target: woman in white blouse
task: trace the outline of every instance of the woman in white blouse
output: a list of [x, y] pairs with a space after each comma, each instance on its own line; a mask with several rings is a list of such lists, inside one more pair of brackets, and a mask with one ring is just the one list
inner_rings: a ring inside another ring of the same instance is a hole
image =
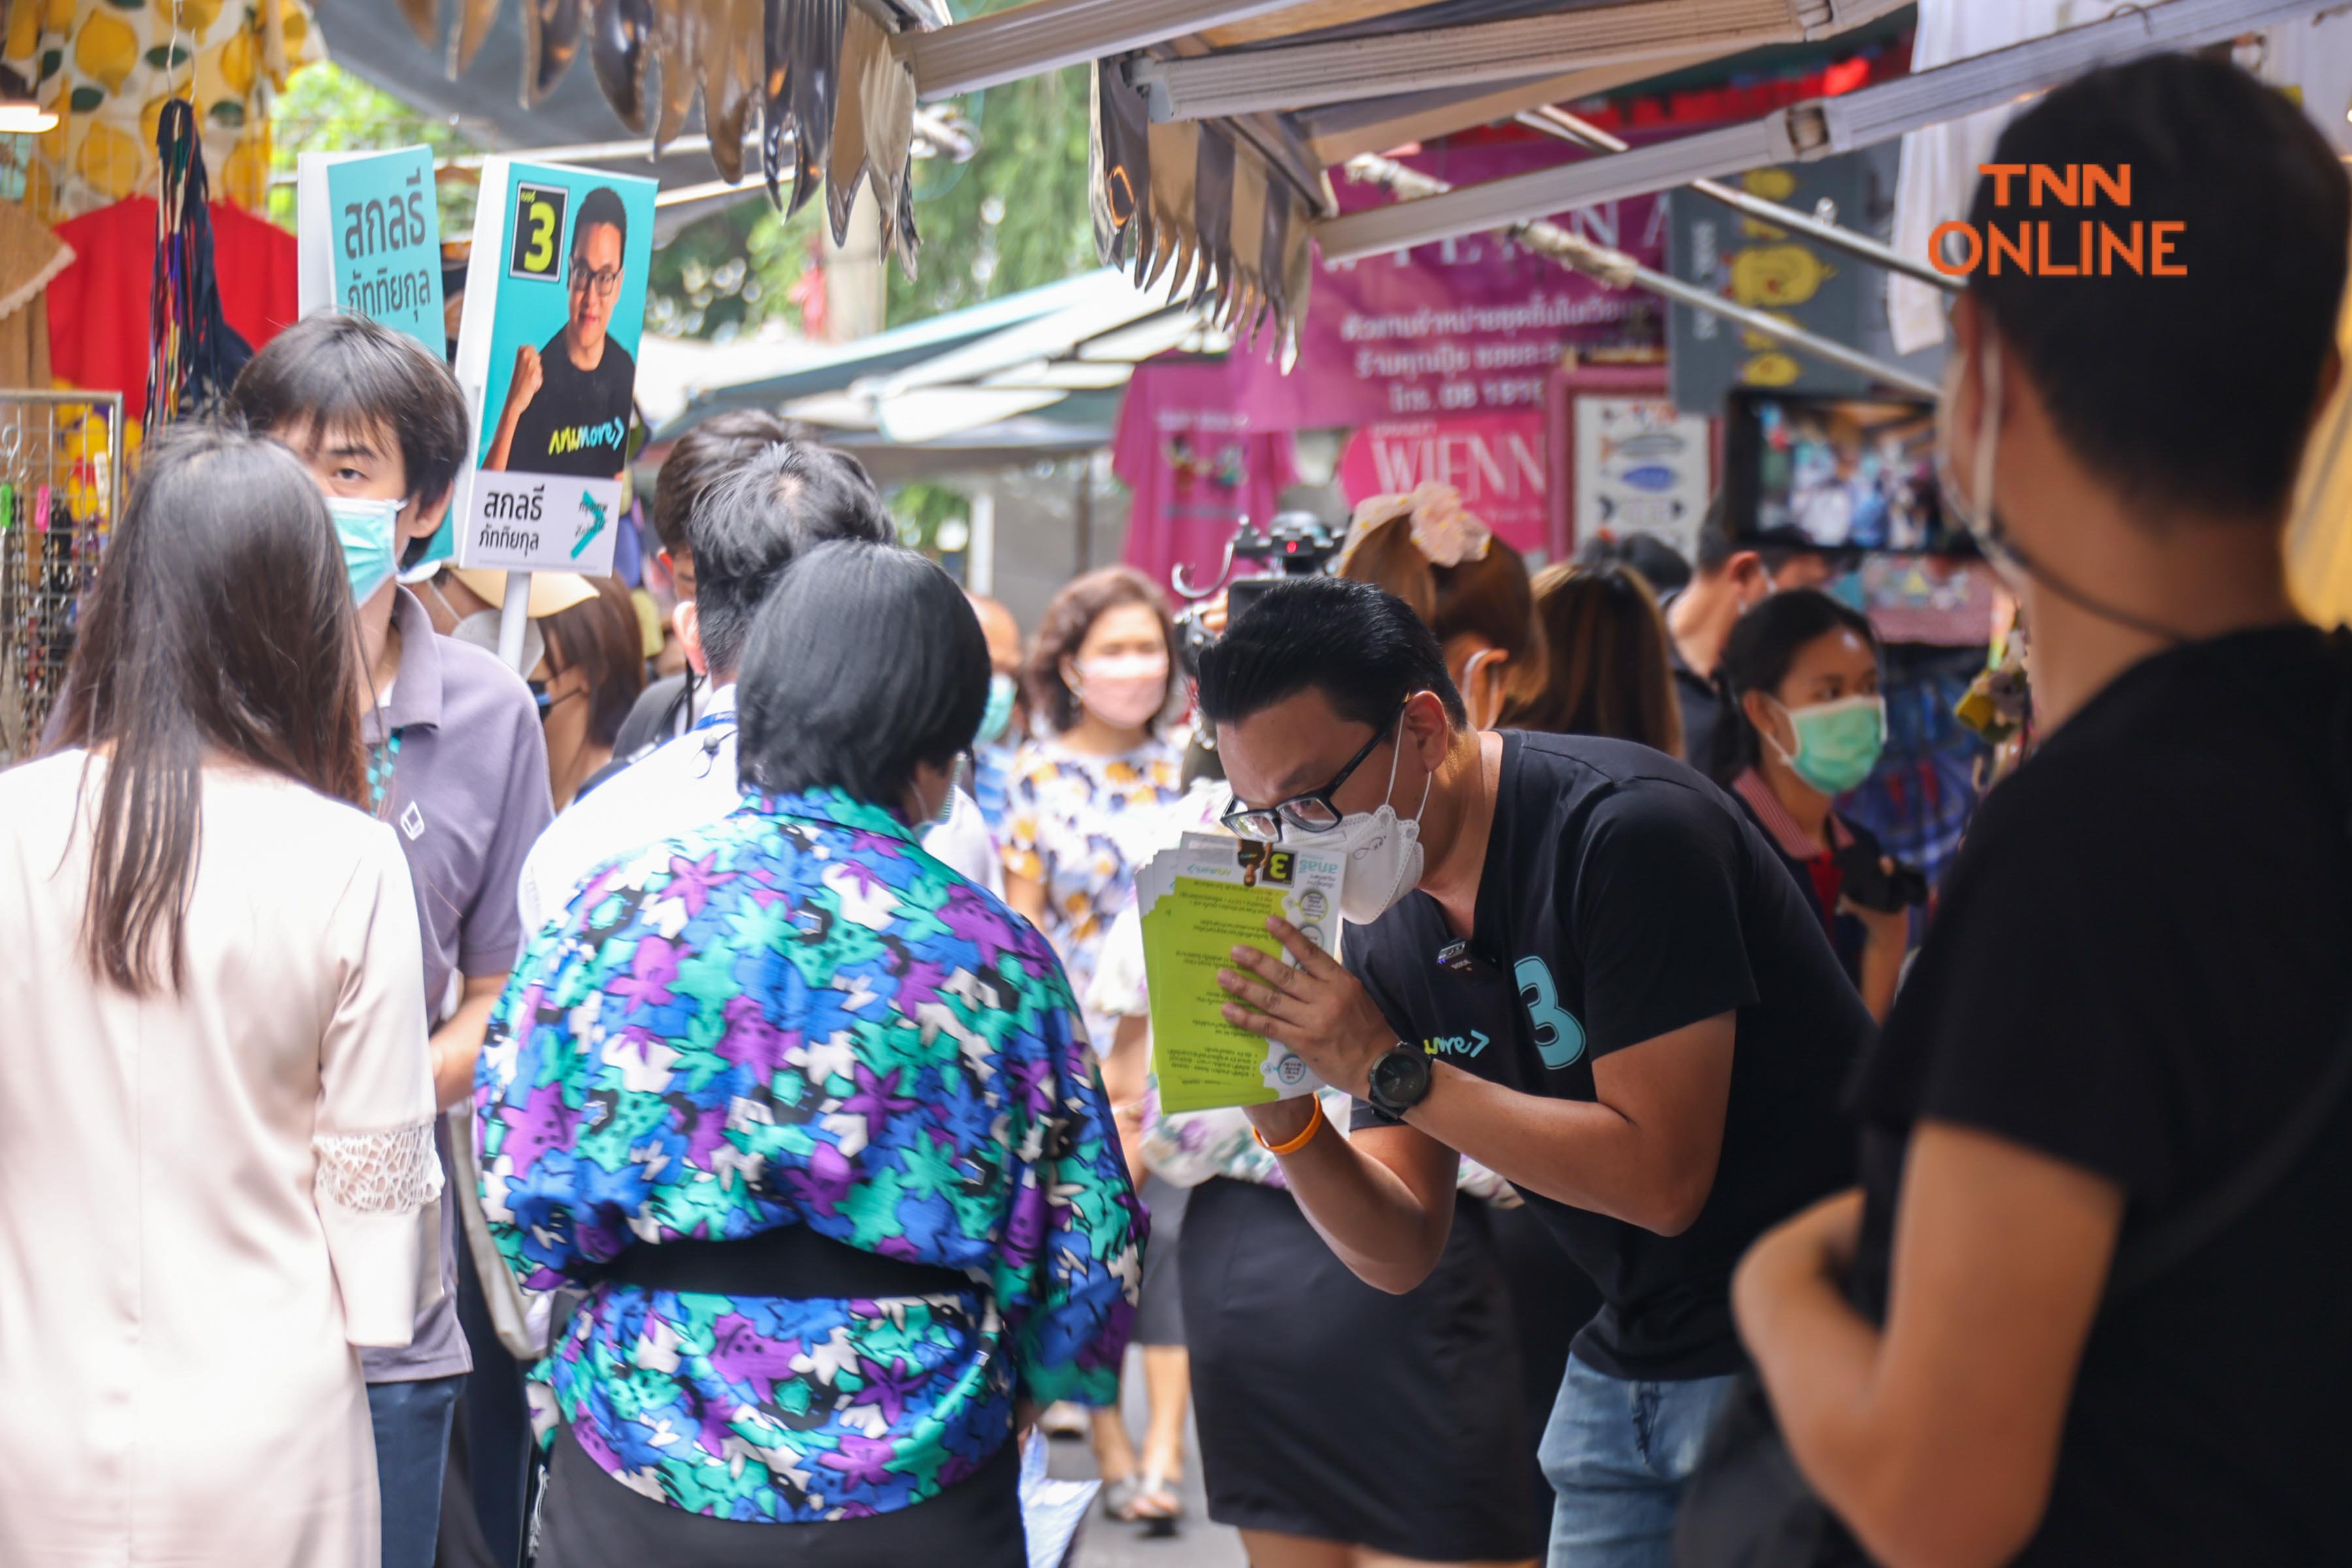
[[380, 1542], [371, 1430], [356, 1345], [406, 1343], [420, 1296], [437, 1289], [426, 1226], [439, 1187], [413, 892], [392, 832], [359, 808], [368, 785], [352, 693], [360, 679], [345, 561], [318, 489], [289, 453], [247, 437], [200, 430], [156, 445], [107, 550], [71, 668], [60, 750], [0, 775], [0, 1563], [61, 1568], [126, 1563], [373, 1568]]

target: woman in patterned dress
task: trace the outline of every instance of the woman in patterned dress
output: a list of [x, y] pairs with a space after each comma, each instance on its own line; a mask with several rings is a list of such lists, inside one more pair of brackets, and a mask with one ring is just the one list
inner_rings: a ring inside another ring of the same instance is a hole
[[1129, 1332], [1140, 1266], [1140, 1219], [1060, 964], [1038, 932], [919, 847], [982, 713], [989, 675], [984, 639], [959, 588], [936, 566], [896, 546], [837, 542], [796, 563], [761, 610], [740, 676], [743, 805], [730, 817], [627, 855], [594, 873], [526, 952], [494, 1016], [476, 1089], [484, 1207], [498, 1245], [528, 1289], [586, 1284], [588, 1297], [533, 1378], [534, 1415], [552, 1444], [539, 1568], [926, 1563], [1024, 1568], [1015, 1435], [1037, 1407], [1062, 1397], [1108, 1398]]
[[[1003, 836], [1007, 901], [1053, 942], [1084, 1005], [1104, 939], [1132, 897], [1133, 868], [1150, 853], [1160, 812], [1181, 795], [1182, 748], [1161, 733], [1176, 679], [1173, 630], [1163, 598], [1147, 578], [1124, 566], [1079, 576], [1057, 593], [1044, 616], [1025, 672], [1031, 713], [1042, 737], [1024, 748], [1013, 763]], [[1157, 1236], [1137, 1326], [1152, 1415], [1148, 1451], [1140, 1460], [1116, 1405], [1093, 1411], [1090, 1434], [1113, 1517], [1171, 1524], [1181, 1510], [1175, 1488], [1189, 1381], [1173, 1264], [1183, 1194], [1154, 1182], [1142, 1194]], [[1140, 1100], [1149, 1067], [1142, 1052], [1113, 1050], [1115, 1019], [1087, 1010], [1084, 1014], [1113, 1102], [1125, 1107]]]

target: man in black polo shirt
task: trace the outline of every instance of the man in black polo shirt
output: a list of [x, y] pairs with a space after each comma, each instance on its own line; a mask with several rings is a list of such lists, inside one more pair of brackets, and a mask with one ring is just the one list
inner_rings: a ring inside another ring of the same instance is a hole
[[[1557, 1492], [1552, 1561], [1606, 1568], [1664, 1563], [1680, 1492], [1720, 1396], [1740, 1363], [1726, 1287], [1737, 1258], [1760, 1231], [1852, 1177], [1852, 1143], [1835, 1099], [1871, 1026], [1812, 916], [1771, 850], [1729, 800], [1681, 763], [1622, 742], [1471, 730], [1434, 638], [1403, 603], [1367, 585], [1324, 577], [1274, 587], [1203, 657], [1199, 690], [1234, 795], [1234, 828], [1255, 837], [1327, 836], [1349, 848], [1344, 970], [1285, 927], [1270, 930], [1302, 967], [1236, 947], [1227, 1017], [1292, 1046], [1325, 1080], [1363, 1099], [1353, 1140], [1320, 1132], [1312, 1097], [1250, 1110], [1315, 1225], [1360, 1277], [1391, 1291], [1412, 1289], [1431, 1268], [1448, 1233], [1458, 1150], [1513, 1181], [1602, 1291], [1604, 1309], [1579, 1336], [1542, 1451]], [[1381, 1347], [1366, 1346], [1367, 1374], [1377, 1377]]]
[[1763, 597], [1785, 589], [1825, 586], [1837, 574], [1832, 555], [1808, 546], [1801, 534], [1795, 542], [1760, 542], [1751, 547], [1736, 543], [1720, 491], [1712, 499], [1698, 531], [1693, 572], [1687, 585], [1659, 596], [1669, 633], [1668, 648], [1675, 688], [1682, 716], [1685, 758], [1702, 773], [1710, 769], [1714, 732], [1721, 700], [1714, 675], [1724, 646], [1739, 617]]

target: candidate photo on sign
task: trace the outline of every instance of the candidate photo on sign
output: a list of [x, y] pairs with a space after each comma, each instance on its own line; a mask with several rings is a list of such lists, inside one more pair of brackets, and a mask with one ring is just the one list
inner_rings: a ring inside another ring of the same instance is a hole
[[626, 440], [632, 412], [634, 358], [608, 331], [623, 279], [628, 221], [620, 195], [610, 187], [597, 186], [583, 196], [573, 226], [567, 275], [568, 313], [562, 331], [542, 347], [520, 345], [495, 438], [482, 465], [486, 469], [618, 479], [625, 468]]

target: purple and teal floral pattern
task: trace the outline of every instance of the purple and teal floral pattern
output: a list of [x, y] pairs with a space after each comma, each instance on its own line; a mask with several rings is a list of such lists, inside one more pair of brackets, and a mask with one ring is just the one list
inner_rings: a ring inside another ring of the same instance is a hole
[[1045, 941], [993, 899], [928, 856], [893, 816], [831, 791], [751, 801], [723, 821], [607, 865], [529, 946], [495, 1012], [476, 1081], [483, 1202], [496, 1244], [529, 1289], [584, 1281], [625, 1247], [688, 1238], [725, 1241], [797, 1223], [856, 1248], [968, 1275], [967, 1291], [879, 1300], [730, 1297], [598, 1283], [534, 1376], [534, 1415], [545, 1437], [560, 1418], [604, 1469], [644, 1494], [693, 1512], [738, 1521], [818, 1521], [886, 1512], [922, 1501], [977, 1468], [1011, 1436], [1015, 1398], [1110, 1403], [1131, 1325], [1144, 1229], [1061, 968]]

